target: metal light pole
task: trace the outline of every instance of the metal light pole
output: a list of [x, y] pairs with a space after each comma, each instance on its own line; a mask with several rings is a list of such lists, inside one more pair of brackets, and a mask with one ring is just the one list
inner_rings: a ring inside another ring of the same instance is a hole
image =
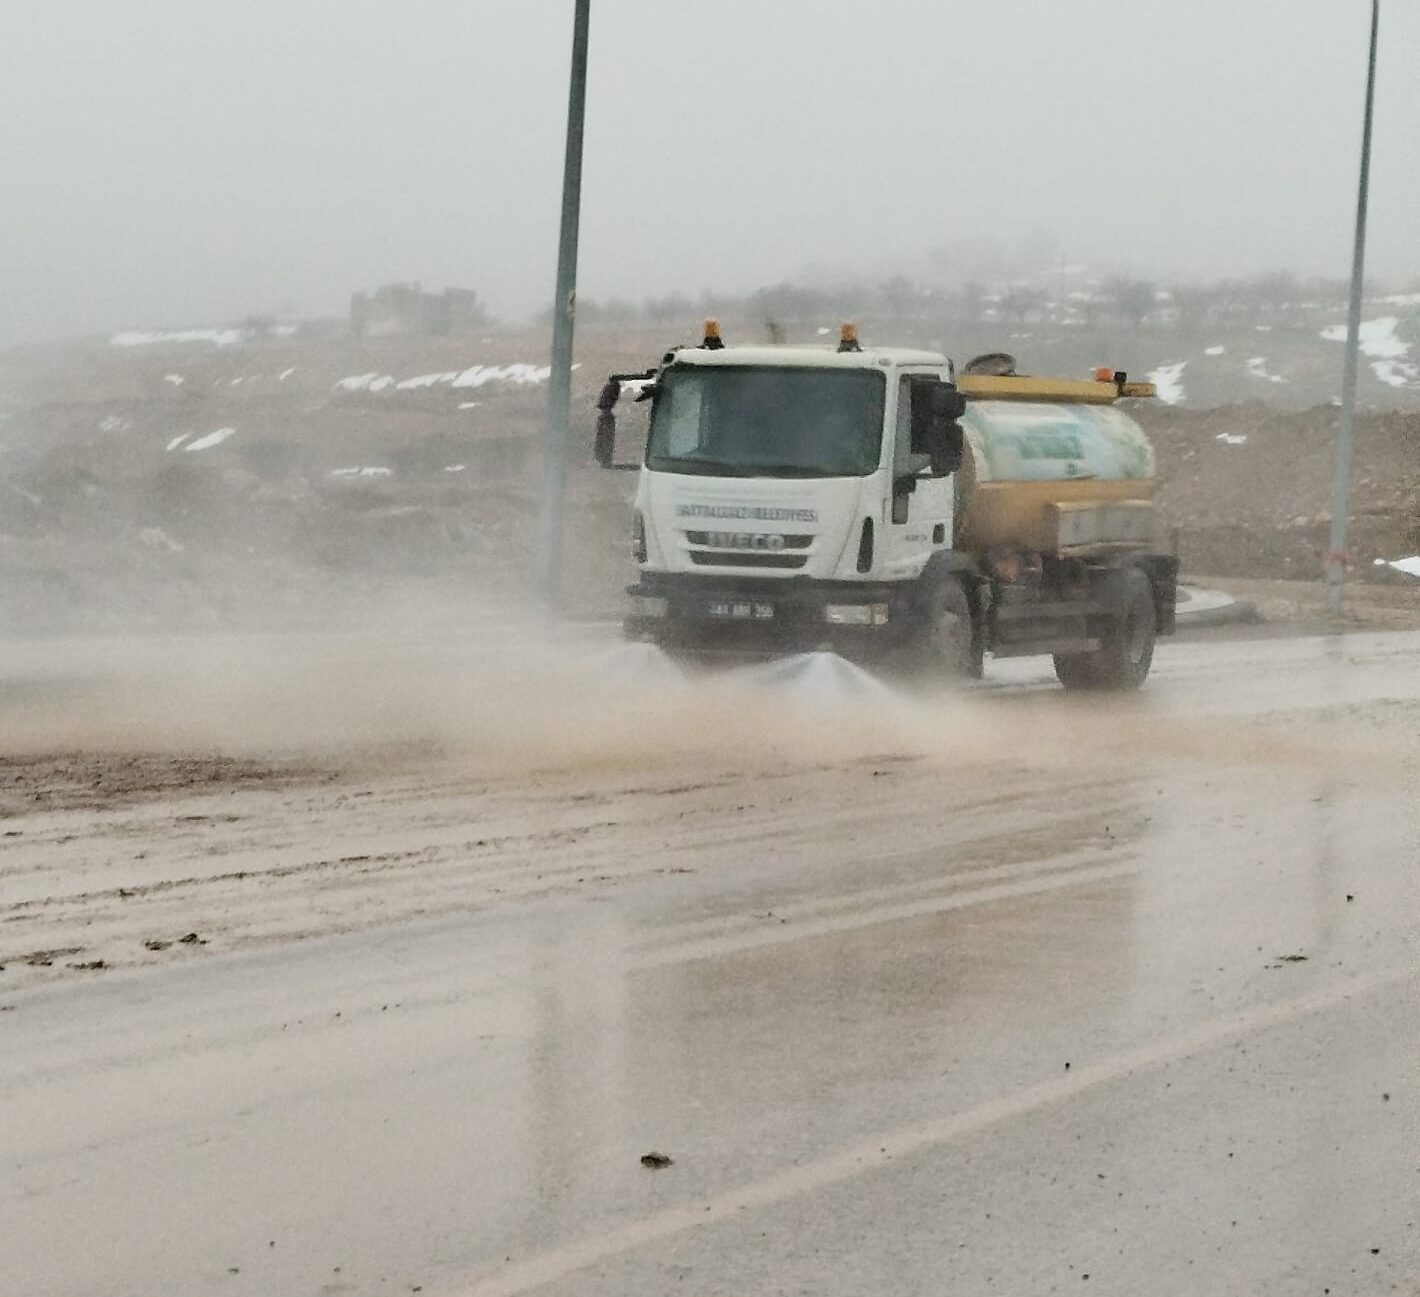
[[553, 339], [544, 445], [544, 482], [541, 509], [540, 589], [549, 609], [555, 609], [561, 594], [566, 449], [569, 436], [570, 400], [584, 126], [590, 0], [575, 0], [575, 9], [556, 285], [553, 306]]
[[1351, 284], [1340, 416], [1336, 440], [1330, 542], [1330, 551], [1327, 557], [1327, 607], [1332, 617], [1340, 615], [1347, 562], [1346, 549], [1352, 467], [1355, 407], [1367, 213], [1379, 12], [1379, 0], [1372, 0], [1371, 28]]

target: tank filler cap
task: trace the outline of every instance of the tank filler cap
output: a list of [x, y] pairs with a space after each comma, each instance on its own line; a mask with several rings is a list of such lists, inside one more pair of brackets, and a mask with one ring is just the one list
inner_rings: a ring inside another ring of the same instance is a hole
[[1016, 358], [1008, 353], [983, 353], [968, 361], [963, 369], [963, 374], [1000, 377], [1016, 377]]

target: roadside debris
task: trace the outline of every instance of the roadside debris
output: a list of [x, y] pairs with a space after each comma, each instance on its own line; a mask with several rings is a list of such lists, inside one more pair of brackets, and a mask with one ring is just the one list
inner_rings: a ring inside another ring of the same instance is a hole
[[673, 1159], [669, 1156], [655, 1151], [651, 1151], [642, 1155], [640, 1159], [641, 1165], [645, 1168], [653, 1170], [665, 1169], [673, 1164]]

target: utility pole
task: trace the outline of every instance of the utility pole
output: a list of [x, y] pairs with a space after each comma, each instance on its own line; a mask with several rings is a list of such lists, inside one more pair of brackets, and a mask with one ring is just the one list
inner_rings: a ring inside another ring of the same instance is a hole
[[1330, 542], [1327, 564], [1327, 605], [1329, 616], [1340, 616], [1347, 561], [1346, 550], [1351, 488], [1356, 391], [1367, 213], [1379, 12], [1379, 0], [1372, 0], [1370, 42], [1348, 320], [1340, 416], [1336, 438]]
[[540, 534], [540, 590], [549, 610], [555, 611], [562, 591], [563, 511], [566, 481], [566, 452], [569, 436], [570, 402], [585, 107], [590, 0], [575, 0], [575, 9], [556, 283], [553, 306], [553, 338], [544, 444], [544, 477]]

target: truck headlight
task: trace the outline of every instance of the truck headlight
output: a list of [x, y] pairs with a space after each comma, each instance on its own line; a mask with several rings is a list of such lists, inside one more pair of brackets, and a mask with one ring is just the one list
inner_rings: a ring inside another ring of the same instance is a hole
[[824, 620], [831, 625], [857, 626], [883, 626], [889, 622], [889, 605], [885, 603], [865, 604], [827, 605], [824, 610]]

